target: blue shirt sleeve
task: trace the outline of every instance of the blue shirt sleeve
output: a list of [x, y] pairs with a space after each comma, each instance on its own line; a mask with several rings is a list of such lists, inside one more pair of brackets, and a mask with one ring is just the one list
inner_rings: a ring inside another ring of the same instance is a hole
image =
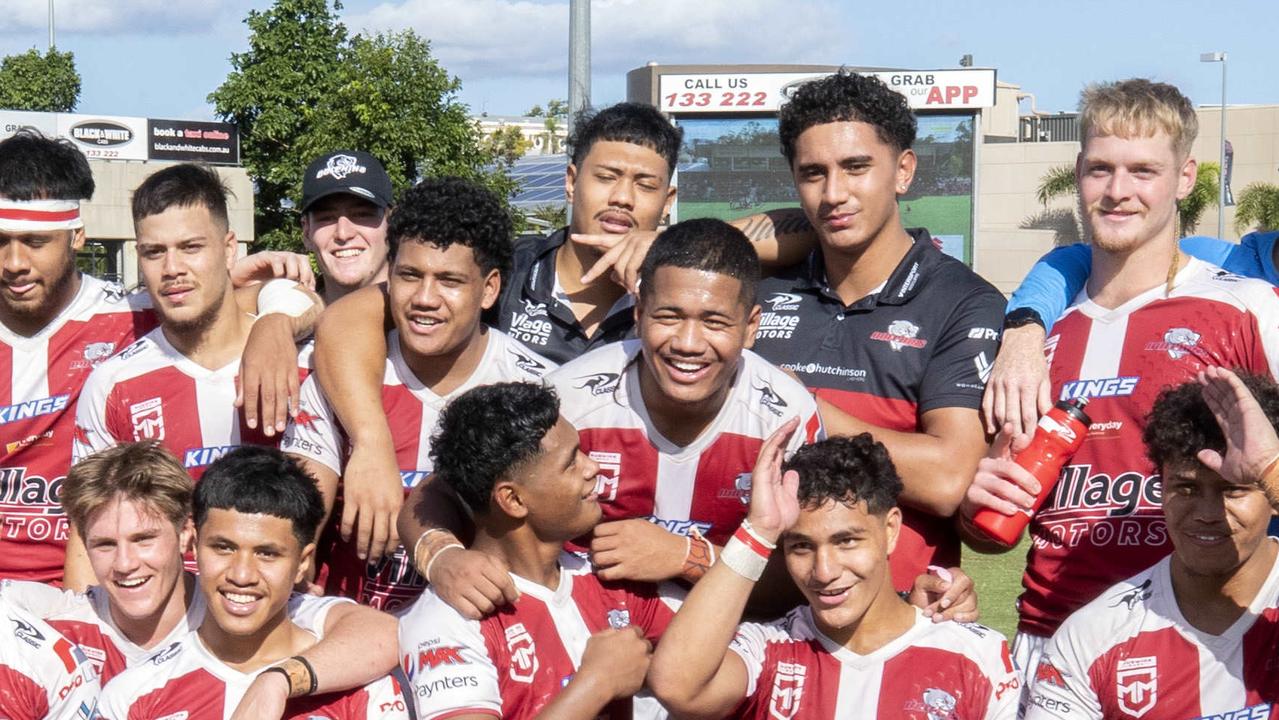
[[1091, 250], [1086, 244], [1079, 243], [1051, 250], [1036, 263], [1018, 288], [1013, 293], [1007, 306], [1007, 311], [1023, 308], [1034, 309], [1044, 321], [1047, 330], [1051, 330], [1054, 322], [1066, 309], [1086, 284], [1091, 268]]
[[1196, 236], [1184, 238], [1181, 242], [1181, 249], [1188, 254], [1221, 267], [1230, 272], [1247, 277], [1267, 280], [1272, 284], [1279, 285], [1279, 275], [1274, 264], [1273, 251], [1279, 232], [1254, 232], [1244, 236], [1238, 244], [1210, 237]]

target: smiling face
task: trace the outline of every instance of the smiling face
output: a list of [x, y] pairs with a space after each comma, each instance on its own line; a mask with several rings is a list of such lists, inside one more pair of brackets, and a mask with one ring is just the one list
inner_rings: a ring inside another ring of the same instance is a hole
[[484, 272], [470, 247], [455, 242], [442, 250], [439, 245], [405, 240], [399, 245], [388, 285], [388, 292], [393, 320], [400, 333], [400, 341], [408, 359], [455, 355], [467, 347], [479, 331], [481, 313], [496, 301], [500, 288], [500, 275], [497, 269]]
[[84, 528], [84, 542], [95, 577], [108, 594], [113, 615], [123, 627], [131, 622], [144, 623], [157, 621], [176, 606], [178, 615], [185, 612], [182, 593], [174, 591], [183, 574], [183, 555], [190, 547], [194, 532], [189, 519], [180, 530], [171, 522], [138, 501], [117, 496], [90, 517]]
[[587, 534], [600, 521], [602, 511], [596, 494], [599, 466], [581, 450], [578, 432], [562, 415], [541, 440], [540, 453], [511, 472], [509, 481], [498, 483], [495, 491], [501, 494], [503, 485], [514, 488], [523, 502], [526, 521], [541, 540], [559, 543]]
[[1266, 540], [1268, 524], [1274, 513], [1262, 490], [1256, 485], [1236, 485], [1197, 462], [1186, 462], [1162, 468], [1162, 502], [1164, 515], [1177, 562], [1194, 575], [1221, 578], [1235, 573], [1252, 559], [1263, 556], [1257, 551]]
[[795, 141], [795, 153], [791, 165], [794, 182], [807, 218], [816, 231], [824, 249], [859, 251], [883, 232], [897, 223], [897, 197], [907, 191], [913, 178], [916, 161], [912, 150], [901, 151], [880, 139], [873, 124], [856, 121], [838, 121], [813, 125], [799, 134]]
[[643, 366], [641, 381], [646, 401], [659, 399], [688, 407], [691, 412], [715, 411], [722, 402], [732, 381], [743, 349], [751, 346], [759, 321], [760, 307], [741, 297], [742, 283], [734, 277], [706, 271], [662, 265], [653, 273], [652, 282], [642, 288], [635, 310], [637, 329], [643, 345]]
[[572, 232], [587, 234], [624, 234], [633, 230], [655, 230], [675, 199], [675, 189], [669, 185], [671, 170], [663, 157], [651, 149], [628, 142], [601, 140], [594, 143], [580, 165], [570, 164], [566, 176], [566, 196], [572, 207]]
[[819, 506], [802, 508], [797, 523], [781, 537], [787, 570], [811, 607], [814, 619], [825, 634], [838, 641], [860, 621], [877, 598], [892, 591], [888, 556], [895, 546], [901, 523], [900, 509], [892, 507], [883, 515], [868, 514], [865, 501], [860, 501], [853, 507], [831, 500]]
[[83, 245], [85, 238], [83, 230], [51, 230], [39, 232], [0, 231], [0, 323], [24, 334], [31, 334], [51, 322], [58, 311], [70, 301], [76, 275], [75, 254]]
[[135, 224], [140, 273], [165, 330], [182, 334], [197, 333], [211, 325], [231, 299], [230, 271], [236, 256], [236, 236], [216, 221], [204, 205], [172, 206], [160, 213], [144, 217]]
[[1121, 137], [1113, 135], [1093, 135], [1087, 139], [1077, 160], [1076, 173], [1080, 206], [1094, 246], [1107, 252], [1128, 253], [1157, 238], [1172, 242], [1176, 239], [1177, 201], [1187, 195], [1194, 186], [1196, 174], [1195, 160], [1178, 156], [1169, 134], [1160, 131], [1149, 137]]
[[210, 509], [197, 535], [196, 555], [200, 587], [206, 598], [211, 619], [222, 632], [234, 636], [252, 636], [271, 629], [284, 619], [286, 606], [294, 586], [304, 578], [315, 548], [313, 543], [302, 547], [294, 534], [292, 521], [270, 515], [241, 513], [233, 510]]
[[332, 283], [347, 292], [385, 279], [388, 265], [387, 224], [388, 211], [352, 194], [339, 193], [317, 200], [302, 217], [302, 227], [306, 248], [314, 253], [327, 283]]

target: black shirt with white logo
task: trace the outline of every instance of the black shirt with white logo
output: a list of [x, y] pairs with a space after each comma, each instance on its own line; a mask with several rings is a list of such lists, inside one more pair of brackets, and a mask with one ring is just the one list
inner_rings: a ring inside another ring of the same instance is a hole
[[556, 251], [567, 242], [568, 228], [563, 228], [549, 236], [524, 235], [515, 241], [511, 273], [503, 279], [503, 287], [498, 301], [484, 316], [485, 322], [501, 330], [543, 356], [558, 364], [563, 364], [598, 347], [634, 336], [633, 303], [625, 295], [590, 337], [586, 335], [566, 299], [556, 297], [557, 286], [555, 272]]
[[[909, 230], [915, 242], [880, 290], [847, 306], [828, 286], [821, 250], [815, 250], [806, 260], [761, 282], [758, 297], [762, 312], [754, 350], [772, 362], [794, 371], [810, 390], [855, 417], [879, 427], [906, 432], [920, 431], [924, 412], [947, 407], [978, 408], [995, 355], [1006, 300], [999, 291], [965, 265], [936, 249], [927, 230]], [[959, 562], [959, 541], [950, 521], [903, 507], [906, 526], [893, 557], [894, 579], [905, 586], [929, 564], [953, 565]]]

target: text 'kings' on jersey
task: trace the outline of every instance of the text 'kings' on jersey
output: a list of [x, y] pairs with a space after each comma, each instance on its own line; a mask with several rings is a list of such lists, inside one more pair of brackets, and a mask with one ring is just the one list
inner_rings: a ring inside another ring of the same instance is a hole
[[1159, 391], [1194, 380], [1200, 370], [1214, 365], [1271, 376], [1279, 355], [1279, 297], [1268, 283], [1236, 276], [1194, 258], [1177, 274], [1171, 295], [1162, 284], [1109, 311], [1081, 295], [1056, 324], [1045, 345], [1054, 399], [1089, 398], [1087, 413], [1093, 422], [1083, 445], [1065, 467], [1053, 491], [1030, 523], [1031, 542], [1020, 604], [1020, 631], [1049, 637], [1064, 618], [1114, 583], [1150, 566], [1171, 551], [1162, 512], [1160, 478], [1147, 457], [1141, 433]]
[[[405, 496], [432, 471], [431, 442], [441, 412], [451, 400], [476, 387], [503, 382], [538, 382], [555, 364], [499, 331], [490, 328], [478, 339], [487, 345], [475, 371], [453, 391], [440, 397], [416, 377], [405, 361], [397, 330], [387, 335], [388, 354], [381, 391], [382, 404], [389, 424]], [[342, 541], [339, 531], [342, 510], [339, 503], [331, 515], [316, 552], [322, 564], [316, 577], [328, 593], [349, 596], [364, 604], [390, 612], [405, 606], [420, 594], [425, 582], [413, 567], [406, 550], [401, 546], [374, 565], [358, 558], [353, 542]], [[281, 450], [322, 466], [341, 477], [351, 451], [347, 436], [314, 374], [302, 384], [298, 414], [292, 418], [281, 442]]]
[[802, 445], [825, 437], [814, 401], [801, 384], [749, 350], [743, 351], [723, 407], [708, 427], [689, 445], [677, 446], [659, 433], [645, 409], [640, 388], [641, 341], [629, 340], [593, 351], [546, 376], [561, 398], [561, 414], [578, 429], [581, 449], [600, 465], [599, 500], [605, 521], [639, 518], [651, 520], [673, 533], [686, 535], [695, 528], [714, 543], [722, 545], [745, 518], [749, 507], [751, 475], [762, 443], [790, 418], [799, 417], [800, 425], [788, 447], [788, 454]]
[[[911, 230], [915, 242], [879, 290], [847, 306], [829, 286], [820, 248], [799, 264], [761, 282], [757, 296], [762, 312], [754, 350], [766, 359], [792, 371], [819, 397], [866, 423], [900, 432], [921, 432], [924, 413], [943, 408], [978, 409], [996, 356], [1005, 300], [995, 288], [962, 263], [936, 249], [927, 230]], [[903, 528], [891, 560], [896, 589], [907, 590], [928, 565], [958, 566], [961, 546], [952, 518], [941, 518], [903, 503]]]

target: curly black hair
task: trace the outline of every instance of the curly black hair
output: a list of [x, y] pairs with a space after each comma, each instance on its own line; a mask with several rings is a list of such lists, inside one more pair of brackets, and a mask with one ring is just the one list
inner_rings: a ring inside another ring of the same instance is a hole
[[423, 180], [405, 192], [395, 206], [388, 223], [387, 233], [389, 257], [394, 260], [400, 244], [407, 241], [431, 244], [444, 249], [455, 243], [471, 248], [477, 263], [486, 274], [496, 268], [505, 276], [510, 271], [513, 237], [513, 221], [497, 195], [475, 181], [453, 176], [442, 176]]
[[593, 113], [585, 110], [577, 115], [574, 130], [567, 143], [572, 153], [571, 162], [580, 167], [596, 141], [626, 142], [650, 149], [665, 159], [668, 166], [668, 175], [673, 174], [683, 136], [683, 129], [674, 125], [653, 106], [646, 104], [625, 102], [613, 105]]
[[541, 453], [541, 441], [559, 419], [559, 398], [551, 388], [533, 383], [499, 383], [475, 388], [454, 399], [443, 412], [431, 441], [430, 455], [436, 476], [450, 487], [474, 514], [486, 514], [494, 486], [507, 472]]
[[754, 247], [741, 230], [721, 220], [702, 218], [678, 222], [656, 238], [645, 257], [640, 270], [640, 295], [644, 298], [653, 286], [653, 276], [659, 268], [666, 266], [706, 271], [735, 278], [741, 282], [740, 300], [749, 307], [753, 304], [761, 272], [757, 254]]
[[862, 501], [866, 502], [868, 514], [881, 515], [896, 505], [903, 486], [887, 449], [867, 432], [851, 437], [843, 436], [830, 438], [800, 448], [783, 465], [783, 471], [796, 470], [800, 477], [798, 496], [801, 507], [813, 509], [835, 500], [851, 508]]
[[211, 509], [233, 510], [240, 513], [267, 515], [291, 521], [293, 534], [302, 548], [312, 542], [325, 513], [324, 501], [315, 481], [295, 459], [274, 448], [261, 446], [242, 446], [231, 451], [211, 464], [196, 485], [193, 500], [194, 522], [198, 532], [204, 524]]
[[916, 137], [917, 123], [905, 97], [889, 88], [884, 82], [871, 75], [861, 75], [841, 68], [837, 73], [802, 84], [792, 94], [789, 101], [781, 107], [778, 127], [782, 153], [790, 163], [794, 161], [796, 140], [804, 131], [816, 125], [845, 121], [864, 122], [874, 126], [879, 139], [900, 152], [911, 148]]
[[21, 128], [13, 135], [0, 143], [0, 196], [17, 201], [42, 200], [90, 200], [96, 188], [87, 158], [67, 140], [49, 138], [32, 128]]
[[[1164, 389], [1156, 399], [1143, 429], [1143, 440], [1146, 446], [1147, 455], [1157, 469], [1178, 465], [1194, 465], [1198, 451], [1208, 449], [1224, 452], [1226, 443], [1222, 431], [1203, 396], [1200, 383], [1192, 381], [1181, 385]], [[1268, 377], [1247, 373], [1235, 368], [1236, 373], [1256, 398], [1265, 415], [1272, 425], [1279, 423], [1279, 386]]]

